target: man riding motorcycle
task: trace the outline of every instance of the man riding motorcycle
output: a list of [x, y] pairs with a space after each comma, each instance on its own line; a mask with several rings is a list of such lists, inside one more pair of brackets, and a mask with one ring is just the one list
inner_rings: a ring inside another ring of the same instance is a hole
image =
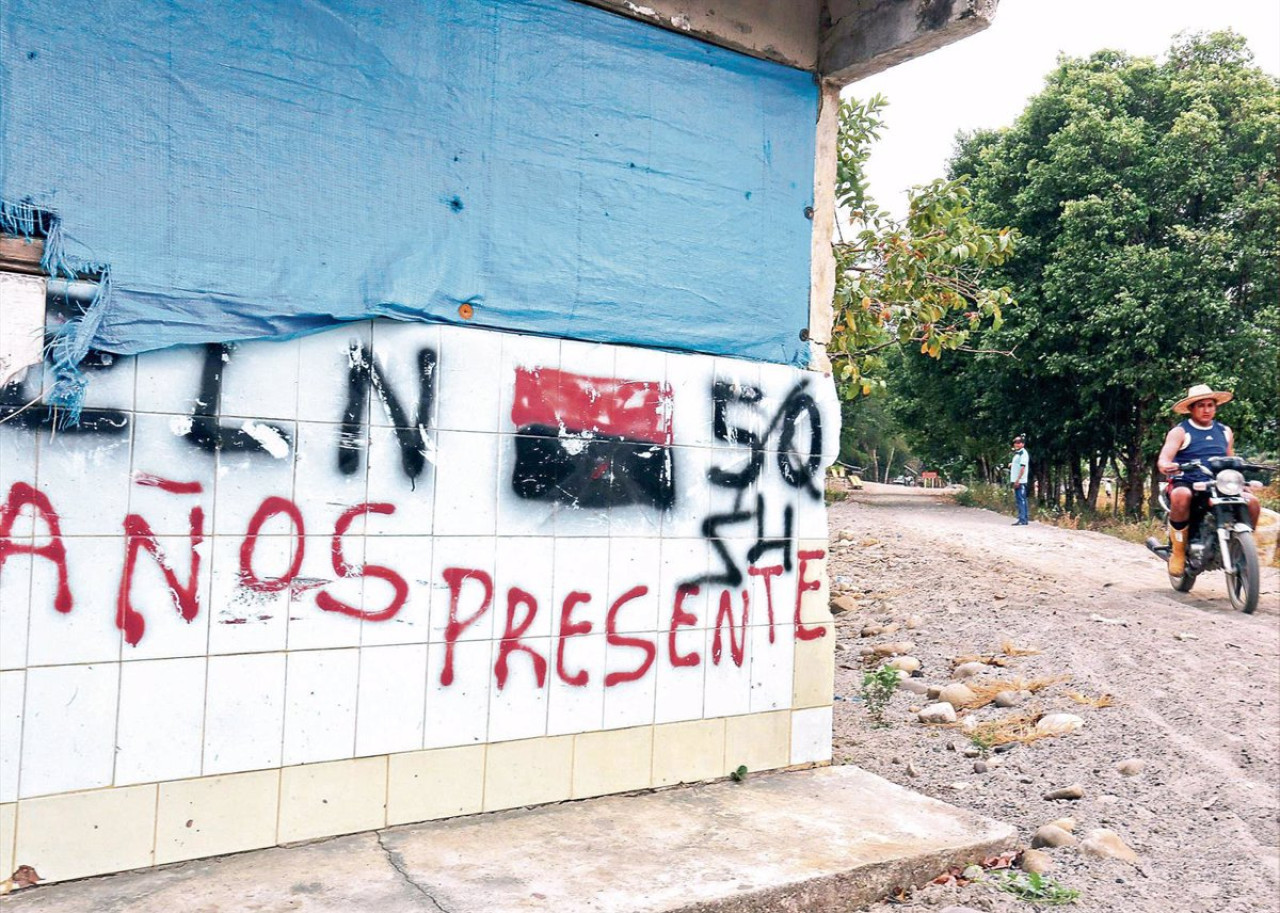
[[[1168, 562], [1168, 573], [1175, 578], [1184, 573], [1189, 525], [1192, 511], [1195, 483], [1207, 481], [1210, 477], [1206, 469], [1179, 472], [1179, 464], [1198, 460], [1207, 466], [1209, 458], [1234, 455], [1234, 437], [1231, 428], [1215, 420], [1217, 407], [1231, 400], [1234, 393], [1227, 391], [1215, 391], [1207, 384], [1198, 384], [1191, 387], [1185, 397], [1173, 406], [1173, 412], [1190, 416], [1170, 429], [1158, 458], [1157, 465], [1160, 471], [1173, 476], [1169, 496], [1169, 524], [1170, 556]], [[1251, 527], [1257, 528], [1261, 505], [1257, 498], [1245, 492]]]

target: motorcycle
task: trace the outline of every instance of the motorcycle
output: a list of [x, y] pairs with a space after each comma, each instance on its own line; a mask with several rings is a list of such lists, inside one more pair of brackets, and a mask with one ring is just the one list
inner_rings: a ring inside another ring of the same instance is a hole
[[[1237, 456], [1211, 457], [1207, 467], [1200, 461], [1179, 464], [1179, 472], [1199, 470], [1210, 473], [1209, 480], [1195, 482], [1184, 571], [1181, 575], [1169, 575], [1170, 586], [1178, 592], [1190, 592], [1199, 574], [1220, 569], [1226, 572], [1228, 597], [1233, 608], [1250, 615], [1257, 607], [1260, 589], [1260, 564], [1244, 492], [1254, 483], [1246, 482], [1243, 470], [1264, 470], [1272, 468], [1250, 463]], [[1172, 549], [1150, 536], [1146, 541], [1147, 548], [1167, 563]], [[1167, 481], [1160, 491], [1159, 502], [1167, 521], [1171, 483]]]

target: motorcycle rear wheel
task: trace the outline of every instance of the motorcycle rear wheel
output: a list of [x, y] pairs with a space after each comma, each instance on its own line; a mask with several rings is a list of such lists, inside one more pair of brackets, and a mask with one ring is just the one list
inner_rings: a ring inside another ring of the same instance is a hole
[[1256, 547], [1252, 532], [1239, 532], [1233, 534], [1229, 541], [1229, 547], [1233, 572], [1227, 575], [1227, 590], [1231, 605], [1246, 614], [1252, 614], [1257, 609], [1260, 587], [1260, 566]]
[[1171, 587], [1176, 591], [1184, 593], [1190, 592], [1194, 585], [1197, 578], [1196, 574], [1189, 570], [1184, 570], [1184, 574], [1177, 576], [1169, 573], [1168, 577]]

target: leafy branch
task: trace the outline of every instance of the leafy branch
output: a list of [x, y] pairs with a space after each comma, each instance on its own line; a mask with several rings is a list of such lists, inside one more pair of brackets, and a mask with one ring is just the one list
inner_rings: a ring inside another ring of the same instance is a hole
[[918, 347], [921, 353], [936, 358], [944, 351], [1012, 355], [1011, 351], [969, 346], [972, 336], [986, 326], [998, 328], [1012, 299], [1008, 287], [991, 288], [984, 281], [989, 270], [1006, 262], [1015, 252], [1017, 233], [1009, 228], [992, 231], [972, 221], [970, 191], [963, 181], [938, 180], [910, 191], [907, 217], [896, 220], [869, 197], [865, 169], [871, 143], [880, 136], [884, 98], [877, 96], [866, 102], [845, 100], [838, 117], [836, 200], [852, 236], [847, 240], [838, 218], [839, 239], [832, 245], [836, 262], [835, 319], [829, 351], [843, 397], [849, 399], [882, 386], [885, 362], [880, 353], [895, 347]]

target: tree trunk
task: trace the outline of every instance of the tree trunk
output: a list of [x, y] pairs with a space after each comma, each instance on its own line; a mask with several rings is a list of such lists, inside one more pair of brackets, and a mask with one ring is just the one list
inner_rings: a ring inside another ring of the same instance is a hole
[[1111, 467], [1115, 482], [1115, 491], [1112, 498], [1112, 516], [1118, 516], [1120, 499], [1120, 493], [1122, 476], [1118, 463], [1114, 454], [1110, 458]]
[[896, 448], [894, 446], [890, 446], [884, 470], [884, 474], [881, 480], [884, 484], [888, 482], [891, 471]]
[[1070, 486], [1067, 497], [1068, 509], [1073, 511], [1077, 509], [1077, 505], [1084, 506], [1086, 502], [1081, 459], [1078, 454], [1072, 454], [1070, 458]]
[[1089, 457], [1089, 473], [1088, 494], [1086, 504], [1089, 511], [1096, 513], [1099, 491], [1103, 473], [1104, 461], [1099, 455], [1095, 454]]
[[1133, 423], [1129, 427], [1129, 438], [1124, 452], [1126, 476], [1125, 481], [1125, 513], [1135, 519], [1141, 516], [1146, 493], [1147, 462], [1143, 454], [1143, 443], [1147, 434], [1145, 411], [1139, 403]]

